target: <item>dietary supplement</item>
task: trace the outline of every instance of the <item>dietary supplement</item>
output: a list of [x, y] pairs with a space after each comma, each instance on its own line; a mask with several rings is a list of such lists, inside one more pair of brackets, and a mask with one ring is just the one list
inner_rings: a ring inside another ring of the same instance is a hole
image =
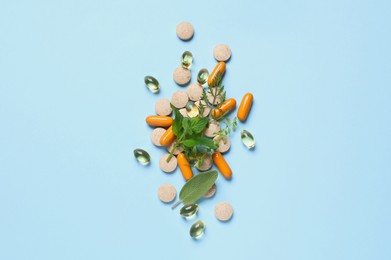
[[171, 104], [176, 107], [178, 108], [182, 108], [186, 106], [186, 105], [189, 100], [188, 96], [185, 91], [179, 90], [173, 93], [171, 100]]
[[175, 137], [175, 135], [172, 130], [172, 126], [170, 126], [162, 136], [160, 140], [160, 144], [163, 146], [167, 146], [168, 145], [172, 142], [174, 141]]
[[148, 116], [145, 121], [146, 121], [147, 124], [151, 126], [162, 127], [168, 127], [172, 125], [174, 120], [170, 117], [168, 116]]
[[193, 101], [188, 101], [185, 107], [187, 113], [190, 118], [191, 118], [195, 117], [199, 115], [199, 110], [198, 108]]
[[207, 83], [209, 76], [209, 71], [205, 68], [201, 69], [198, 73], [197, 78], [198, 85], [199, 84], [202, 86]]
[[217, 121], [211, 120], [210, 119], [208, 127], [204, 130], [204, 135], [208, 137], [213, 138], [216, 136], [216, 132], [220, 131], [220, 125]]
[[213, 184], [213, 185], [209, 190], [204, 196], [206, 198], [210, 198], [214, 196], [216, 192], [217, 188], [216, 184]]
[[213, 53], [214, 57], [217, 61], [224, 61], [224, 62], [229, 60], [231, 56], [231, 50], [229, 46], [225, 44], [218, 44], [214, 49]]
[[217, 79], [218, 73], [220, 73], [221, 77], [224, 75], [226, 69], [226, 65], [225, 62], [218, 62], [214, 69], [210, 74], [208, 80], [208, 86], [212, 86], [212, 84], [214, 84]]
[[197, 204], [193, 203], [192, 204], [188, 204], [183, 206], [180, 210], [180, 215], [185, 218], [188, 219], [194, 217], [196, 213], [197, 213], [199, 208]]
[[190, 84], [188, 88], [187, 87], [186, 92], [188, 96], [191, 101], [199, 101], [201, 98], [203, 93], [203, 89], [200, 85], [196, 84]]
[[151, 158], [149, 154], [145, 150], [138, 148], [133, 151], [133, 152], [136, 159], [140, 164], [144, 165], [148, 165], [150, 162]]
[[[195, 166], [198, 170], [202, 171], [206, 171], [210, 169], [212, 169], [211, 168], [213, 164], [212, 156], [208, 153], [203, 153], [199, 155], [200, 159], [197, 160], [195, 164]], [[201, 166], [200, 164], [201, 162]]]
[[181, 63], [182, 67], [186, 69], [190, 69], [191, 66], [193, 61], [193, 56], [191, 52], [187, 51], [186, 51], [182, 54], [181, 59]]
[[215, 215], [218, 220], [223, 221], [227, 221], [231, 219], [233, 214], [233, 209], [231, 205], [227, 202], [221, 202], [215, 206]]
[[158, 197], [162, 202], [167, 203], [171, 202], [175, 199], [176, 195], [176, 190], [174, 186], [170, 184], [162, 184], [158, 189]]
[[232, 177], [232, 171], [230, 167], [226, 161], [223, 156], [220, 152], [217, 151], [212, 154], [213, 161], [216, 166], [224, 177], [224, 178], [229, 179]]
[[193, 37], [194, 33], [194, 28], [191, 23], [187, 22], [182, 22], [178, 24], [176, 28], [176, 35], [177, 35], [179, 39], [186, 41], [191, 39]]
[[168, 99], [164, 98], [163, 98], [159, 100], [155, 103], [155, 111], [157, 115], [162, 116], [167, 116], [171, 114], [172, 113], [172, 109], [170, 105], [170, 101]]
[[251, 133], [246, 130], [243, 130], [240, 135], [241, 137], [242, 142], [248, 149], [252, 149], [254, 148], [256, 144], [255, 139]]
[[156, 128], [152, 131], [151, 136], [151, 140], [153, 144], [157, 146], [161, 146], [160, 141], [161, 138], [164, 133], [165, 133], [166, 129], [158, 127], [159, 128]]
[[160, 88], [160, 85], [158, 81], [154, 77], [150, 76], [145, 76], [144, 79], [145, 84], [148, 89], [153, 93], [155, 93], [159, 92]]
[[186, 181], [192, 178], [193, 176], [193, 174], [191, 166], [186, 157], [184, 153], [179, 153], [177, 157], [178, 164], [181, 171], [182, 175]]
[[191, 74], [190, 70], [186, 69], [182, 67], [179, 67], [175, 69], [173, 73], [173, 78], [176, 83], [181, 86], [186, 85], [190, 82], [191, 78]]
[[247, 118], [253, 102], [253, 95], [250, 93], [246, 93], [243, 97], [238, 110], [237, 115], [237, 116], [240, 121], [244, 122]]
[[177, 159], [174, 155], [167, 163], [167, 159], [169, 156], [169, 154], [165, 154], [160, 158], [159, 165], [161, 170], [167, 173], [171, 173], [172, 172], [176, 169], [177, 165]]
[[191, 237], [195, 239], [198, 239], [202, 237], [204, 233], [206, 227], [205, 223], [202, 220], [198, 220], [192, 225], [189, 232]]
[[217, 120], [221, 118], [224, 115], [235, 108], [236, 106], [236, 100], [232, 98], [228, 98], [230, 99], [225, 100], [221, 105], [216, 108], [212, 110], [211, 114], [213, 118]]
[[213, 138], [214, 142], [218, 144], [218, 147], [216, 151], [223, 153], [227, 152], [230, 148], [231, 146], [231, 142], [229, 137], [224, 135], [218, 135]]

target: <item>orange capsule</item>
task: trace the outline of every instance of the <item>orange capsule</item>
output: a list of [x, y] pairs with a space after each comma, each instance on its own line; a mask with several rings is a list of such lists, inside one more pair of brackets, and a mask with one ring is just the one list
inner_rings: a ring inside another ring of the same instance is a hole
[[223, 156], [220, 152], [217, 151], [212, 154], [212, 158], [214, 162], [214, 163], [221, 173], [226, 179], [230, 179], [232, 176], [232, 171]]
[[173, 123], [173, 118], [172, 118], [168, 116], [148, 116], [145, 121], [146, 121], [147, 124], [151, 126], [162, 127], [168, 127], [172, 125]]
[[222, 77], [226, 69], [226, 63], [224, 62], [218, 62], [214, 69], [209, 76], [208, 81], [208, 85], [211, 86], [217, 78], [218, 72], [220, 72], [221, 76]]
[[243, 122], [244, 121], [246, 120], [252, 105], [253, 99], [253, 95], [250, 93], [246, 93], [243, 97], [238, 110], [237, 115], [238, 119]]
[[219, 119], [225, 114], [236, 107], [236, 100], [232, 98], [225, 100], [221, 105], [214, 109], [213, 109], [211, 114], [214, 119], [217, 120]]
[[184, 153], [180, 153], [179, 155], [178, 153], [177, 159], [178, 165], [181, 171], [183, 176], [186, 181], [192, 178], [193, 176], [192, 168], [191, 167]]
[[172, 126], [170, 126], [164, 133], [161, 137], [160, 142], [160, 143], [162, 146], [166, 146], [170, 144], [175, 138], [175, 136], [172, 130]]

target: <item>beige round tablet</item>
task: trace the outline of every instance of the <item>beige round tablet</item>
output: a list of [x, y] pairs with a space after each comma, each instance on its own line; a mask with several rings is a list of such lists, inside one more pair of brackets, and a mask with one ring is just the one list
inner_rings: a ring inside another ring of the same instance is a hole
[[180, 22], [176, 27], [176, 34], [180, 39], [185, 41], [189, 40], [193, 37], [194, 33], [194, 27], [188, 22]]
[[209, 114], [211, 110], [210, 106], [203, 100], [202, 100], [195, 102], [195, 104], [199, 109], [200, 112], [202, 112], [202, 117], [207, 117]]
[[179, 90], [175, 92], [174, 92], [172, 96], [171, 101], [172, 105], [178, 108], [181, 108], [185, 107], [189, 99], [186, 93], [186, 92]]
[[155, 111], [157, 115], [163, 116], [167, 116], [171, 114], [172, 110], [172, 109], [170, 105], [170, 101], [168, 99], [164, 98], [159, 100], [155, 103]]
[[158, 189], [158, 196], [161, 201], [167, 203], [171, 202], [175, 199], [176, 195], [176, 190], [174, 186], [170, 184], [162, 184]]
[[216, 192], [217, 187], [216, 184], [213, 184], [212, 186], [204, 196], [206, 198], [210, 198], [214, 196]]
[[213, 52], [214, 58], [218, 61], [224, 61], [224, 62], [229, 60], [231, 56], [231, 50], [229, 46], [225, 44], [220, 44], [216, 45]]
[[209, 153], [205, 153], [201, 155], [203, 157], [201, 165], [199, 165], [199, 161], [201, 160], [198, 160], [195, 162], [195, 166], [198, 170], [202, 171], [206, 171], [210, 169], [212, 167], [213, 163], [212, 157]]
[[191, 74], [190, 70], [180, 67], [179, 67], [175, 69], [173, 73], [173, 78], [175, 82], [179, 85], [185, 85], [189, 83], [191, 79]]
[[210, 122], [209, 120], [209, 125], [204, 131], [204, 135], [206, 135], [208, 137], [212, 138], [216, 136], [216, 134], [214, 134], [220, 130], [220, 126], [219, 123], [213, 120], [211, 120]]
[[159, 128], [156, 128], [152, 131], [151, 136], [151, 140], [154, 145], [159, 146], [163, 146], [160, 143], [161, 136], [165, 133], [166, 129], [158, 127]]
[[[184, 149], [182, 145], [181, 145], [177, 147], [173, 152], [174, 155], [178, 155], [179, 153], [183, 152]], [[176, 139], [174, 141], [170, 143], [171, 144], [166, 147], [168, 152], [170, 153], [176, 144], [177, 144]]]
[[171, 173], [172, 172], [176, 169], [177, 165], [177, 158], [174, 156], [173, 155], [168, 163], [167, 160], [168, 156], [169, 158], [169, 154], [165, 154], [160, 158], [159, 165], [161, 170], [167, 173]]
[[179, 111], [182, 115], [184, 117], [189, 117], [187, 113], [187, 112], [186, 108], [181, 108], [183, 109], [179, 109]]
[[230, 220], [233, 214], [233, 209], [231, 205], [229, 203], [225, 202], [221, 202], [215, 206], [215, 215], [218, 220], [222, 221], [226, 221]]
[[225, 91], [220, 91], [220, 88], [216, 87], [214, 88], [211, 89], [213, 90], [208, 90], [206, 94], [207, 99], [210, 104], [217, 105], [221, 103], [223, 99], [223, 97], [225, 93]]
[[231, 147], [231, 143], [229, 137], [224, 135], [218, 135], [214, 137], [213, 141], [218, 144], [218, 149], [216, 150], [222, 153], [223, 153], [227, 152], [230, 148]]
[[189, 84], [191, 85], [187, 88], [186, 92], [190, 100], [195, 101], [197, 101], [201, 99], [203, 91], [203, 89], [200, 85], [196, 84]]

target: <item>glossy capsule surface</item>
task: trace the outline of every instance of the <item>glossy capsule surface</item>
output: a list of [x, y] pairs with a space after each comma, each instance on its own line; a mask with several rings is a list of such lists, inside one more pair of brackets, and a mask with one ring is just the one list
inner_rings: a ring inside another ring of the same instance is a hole
[[151, 76], [145, 76], [144, 79], [145, 84], [148, 89], [153, 93], [157, 93], [160, 89], [160, 85], [157, 79]]
[[217, 120], [221, 118], [222, 116], [236, 107], [236, 100], [232, 98], [226, 100], [216, 108], [212, 110], [211, 114], [214, 119]]
[[198, 220], [192, 225], [189, 232], [191, 237], [195, 239], [198, 239], [202, 237], [204, 233], [206, 227], [205, 223], [202, 220]]
[[217, 151], [212, 154], [212, 158], [214, 163], [219, 170], [222, 175], [227, 179], [230, 179], [232, 176], [232, 171], [230, 167], [223, 156], [220, 152]]
[[241, 135], [241, 139], [243, 144], [249, 149], [253, 149], [255, 147], [256, 143], [255, 139], [252, 134], [248, 131], [247, 130], [243, 130], [240, 135]]
[[206, 83], [207, 83], [209, 76], [209, 71], [205, 68], [201, 69], [198, 73], [197, 77], [197, 81], [201, 86], [205, 84]]
[[194, 203], [190, 204], [188, 204], [183, 206], [180, 210], [180, 215], [185, 218], [190, 218], [194, 216], [198, 211], [198, 205]]
[[224, 74], [226, 69], [226, 63], [224, 62], [218, 62], [214, 69], [210, 74], [208, 80], [208, 85], [212, 87], [215, 83], [216, 83], [219, 72], [222, 78]]
[[150, 162], [151, 158], [149, 154], [145, 150], [138, 148], [133, 151], [133, 152], [136, 159], [140, 164], [144, 165], [148, 165]]
[[191, 67], [193, 59], [193, 56], [191, 52], [187, 51], [186, 51], [182, 54], [181, 59], [181, 64], [183, 68], [188, 69]]
[[160, 142], [160, 143], [162, 146], [166, 146], [170, 144], [173, 140], [174, 142], [175, 136], [172, 130], [172, 126], [170, 126], [161, 137]]
[[145, 121], [146, 121], [147, 124], [151, 126], [162, 127], [168, 127], [172, 125], [173, 123], [173, 118], [172, 118], [168, 116], [148, 116]]
[[192, 101], [188, 101], [185, 107], [186, 109], [186, 111], [189, 117], [191, 118], [195, 117], [199, 115], [199, 108], [194, 104], [196, 103]]
[[177, 157], [177, 162], [182, 174], [182, 175], [186, 181], [192, 178], [193, 176], [192, 168], [191, 167], [189, 162], [186, 157], [184, 153], [179, 153]]
[[253, 95], [250, 93], [246, 93], [243, 97], [238, 109], [237, 116], [239, 120], [243, 122], [244, 121], [246, 120], [250, 111], [253, 101]]

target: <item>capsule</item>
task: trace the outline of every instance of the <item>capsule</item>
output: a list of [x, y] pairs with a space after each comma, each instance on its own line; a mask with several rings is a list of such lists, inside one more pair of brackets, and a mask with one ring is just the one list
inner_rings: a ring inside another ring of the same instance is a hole
[[220, 152], [217, 151], [213, 153], [212, 156], [214, 163], [221, 173], [226, 179], [230, 179], [232, 176], [232, 171], [230, 167], [226, 161], [223, 156]]
[[147, 88], [153, 93], [157, 93], [160, 89], [160, 85], [156, 78], [155, 78], [151, 76], [146, 76], [144, 77], [144, 81], [145, 83]]
[[166, 146], [170, 144], [173, 140], [174, 142], [175, 136], [172, 130], [172, 126], [170, 126], [162, 136], [161, 135], [160, 143], [162, 146]]
[[187, 111], [188, 116], [192, 118], [198, 116], [199, 114], [199, 110], [198, 108], [193, 101], [188, 101], [185, 107], [186, 109], [186, 113]]
[[250, 93], [246, 93], [243, 97], [238, 110], [237, 115], [238, 119], [243, 122], [244, 121], [246, 120], [252, 105], [253, 99], [253, 95]]
[[172, 118], [168, 116], [148, 116], [145, 120], [147, 124], [151, 126], [162, 127], [168, 127], [172, 125], [173, 123], [173, 118]]
[[236, 107], [236, 100], [232, 98], [225, 100], [221, 105], [214, 109], [213, 109], [211, 114], [214, 119], [217, 120], [219, 119], [228, 112]]
[[148, 165], [150, 162], [151, 158], [149, 154], [145, 150], [138, 148], [133, 151], [133, 152], [136, 159], [140, 164], [144, 165]]
[[189, 232], [191, 237], [195, 239], [197, 239], [201, 238], [204, 233], [206, 227], [205, 223], [201, 220], [198, 220], [192, 225]]
[[183, 176], [186, 181], [192, 178], [193, 176], [192, 168], [191, 167], [184, 153], [179, 153], [177, 157], [177, 159], [178, 165], [181, 171]]
[[226, 69], [226, 65], [225, 62], [219, 62], [215, 67], [213, 71], [210, 74], [208, 80], [208, 85], [211, 86], [212, 86], [217, 83], [216, 82], [218, 74], [219, 71], [221, 76], [222, 77]]
[[188, 219], [189, 219], [195, 216], [195, 215], [198, 211], [198, 205], [194, 203], [190, 204], [188, 204], [183, 206], [180, 210], [180, 215], [185, 218]]
[[241, 139], [243, 144], [249, 149], [251, 149], [255, 147], [256, 143], [255, 139], [251, 133], [246, 130], [243, 130], [241, 133]]
[[209, 77], [209, 73], [207, 69], [205, 68], [201, 69], [198, 73], [197, 78], [197, 82], [202, 86], [206, 83], [207, 83]]
[[188, 69], [191, 67], [193, 59], [193, 56], [191, 52], [187, 51], [186, 51], [182, 54], [181, 59], [181, 64], [183, 68]]

